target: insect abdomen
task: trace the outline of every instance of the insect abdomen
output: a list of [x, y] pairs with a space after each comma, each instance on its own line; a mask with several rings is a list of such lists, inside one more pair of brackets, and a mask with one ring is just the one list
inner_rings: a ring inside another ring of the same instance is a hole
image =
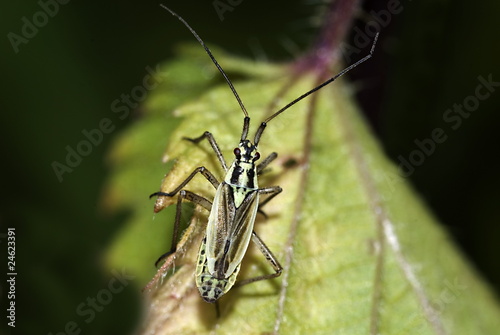
[[196, 284], [199, 290], [201, 296], [207, 303], [213, 303], [230, 290], [234, 284], [238, 273], [240, 269], [240, 265], [238, 265], [230, 276], [226, 278], [215, 278], [208, 270], [206, 258], [206, 238], [204, 238], [201, 244], [198, 259], [196, 271]]

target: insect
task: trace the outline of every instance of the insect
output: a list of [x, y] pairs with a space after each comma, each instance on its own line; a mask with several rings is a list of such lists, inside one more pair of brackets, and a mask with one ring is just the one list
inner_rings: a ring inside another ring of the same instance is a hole
[[[203, 207], [210, 211], [204, 237], [199, 250], [195, 276], [200, 295], [206, 302], [214, 303], [234, 286], [244, 256], [251, 240], [255, 243], [272, 267], [274, 272], [241, 281], [237, 284], [242, 285], [261, 280], [269, 279], [280, 276], [283, 269], [278, 260], [255, 232], [254, 225], [257, 213], [262, 207], [282, 191], [281, 187], [277, 186], [259, 188], [258, 177], [277, 156], [276, 152], [271, 154], [259, 163], [260, 155], [257, 149], [261, 137], [270, 121], [301, 100], [332, 82], [355, 67], [372, 57], [378, 35], [376, 35], [369, 54], [331, 78], [292, 101], [263, 121], [258, 128], [252, 141], [247, 138], [250, 124], [250, 118], [235, 88], [204, 42], [183, 18], [162, 4], [161, 6], [182, 22], [190, 31], [202, 46], [224, 78], [240, 106], [244, 115], [242, 132], [239, 144], [234, 150], [234, 161], [228, 166], [213, 135], [207, 131], [197, 138], [184, 138], [196, 144], [206, 139], [215, 153], [225, 174], [224, 180], [220, 181], [207, 169], [202, 166], [197, 168], [178, 186], [171, 192], [156, 192], [149, 196], [168, 197], [178, 196], [171, 250], [163, 255], [157, 260], [156, 265], [166, 257], [176, 252], [176, 246], [180, 225], [182, 201], [187, 200]], [[214, 187], [216, 191], [213, 202], [184, 188], [197, 173], [203, 175]], [[261, 195], [268, 195], [264, 200], [260, 201]]]

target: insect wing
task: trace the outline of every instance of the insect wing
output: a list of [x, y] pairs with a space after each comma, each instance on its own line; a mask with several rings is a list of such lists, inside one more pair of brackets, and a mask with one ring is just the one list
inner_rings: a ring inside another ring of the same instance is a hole
[[216, 193], [209, 218], [207, 228], [206, 250], [207, 252], [207, 264], [209, 272], [216, 278], [226, 278], [234, 272], [236, 267], [240, 264], [244, 256], [251, 238], [259, 201], [259, 195], [257, 190], [251, 190], [247, 191], [244, 199], [237, 208], [234, 199], [234, 192], [235, 188], [224, 182], [219, 185]]

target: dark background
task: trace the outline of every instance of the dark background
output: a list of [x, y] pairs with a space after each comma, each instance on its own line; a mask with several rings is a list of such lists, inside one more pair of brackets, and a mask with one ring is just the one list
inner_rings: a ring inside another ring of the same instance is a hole
[[[1, 4], [1, 142], [1, 191], [0, 233], [5, 234], [7, 227], [16, 227], [16, 264], [18, 273], [16, 287], [16, 330], [8, 329], [14, 334], [45, 334], [62, 332], [68, 321], [76, 320], [86, 334], [107, 334], [130, 333], [140, 317], [139, 287], [129, 285], [87, 325], [74, 312], [78, 305], [107, 285], [111, 273], [102, 266], [102, 255], [123, 221], [121, 217], [108, 218], [98, 211], [102, 187], [109, 173], [103, 160], [119, 130], [134, 121], [134, 117], [127, 118], [92, 151], [72, 173], [64, 175], [64, 182], [58, 181], [51, 167], [53, 161], [64, 162], [67, 145], [74, 146], [83, 139], [82, 130], [96, 128], [100, 120], [111, 113], [111, 102], [141, 82], [146, 68], [173, 56], [172, 49], [179, 41], [195, 41], [181, 24], [159, 7], [157, 2], [133, 2], [107, 1], [96, 4], [73, 1], [59, 6], [58, 13], [15, 53], [7, 37], [9, 31], [20, 35], [24, 16], [30, 20], [42, 8], [35, 0]], [[439, 145], [410, 176], [414, 185], [483, 277], [499, 292], [500, 274], [496, 259], [500, 252], [500, 232], [498, 160], [500, 94], [496, 91], [453, 132], [443, 120], [445, 111], [474, 93], [480, 75], [500, 82], [500, 47], [496, 22], [500, 7], [497, 1], [470, 2], [464, 1], [422, 1], [400, 1], [404, 11], [391, 17], [390, 25], [384, 29], [373, 61], [356, 69], [352, 76], [360, 86], [360, 102], [389, 155], [399, 164], [399, 156], [407, 158], [418, 148], [414, 141], [429, 138], [436, 127], [446, 129], [447, 140]], [[271, 60], [290, 60], [295, 52], [307, 49], [316, 31], [314, 19], [321, 6], [312, 1], [247, 1], [240, 3], [220, 21], [211, 1], [187, 1], [166, 3], [195, 27], [205, 40], [243, 57], [259, 58], [259, 48]], [[387, 1], [367, 1], [357, 23], [363, 30], [370, 11], [387, 8]], [[2, 264], [6, 264], [5, 236], [1, 234], [2, 248]], [[5, 307], [5, 281], [2, 277], [2, 311]], [[6, 322], [1, 312], [3, 329]]]

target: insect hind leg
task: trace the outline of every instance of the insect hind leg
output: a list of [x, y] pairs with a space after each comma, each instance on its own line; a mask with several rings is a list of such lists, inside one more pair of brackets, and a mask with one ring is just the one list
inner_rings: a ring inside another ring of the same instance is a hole
[[235, 287], [237, 287], [249, 284], [258, 281], [270, 279], [280, 276], [283, 270], [283, 268], [277, 259], [271, 251], [258, 235], [253, 231], [252, 234], [252, 240], [257, 246], [266, 259], [273, 268], [275, 272], [270, 274], [262, 275], [242, 280], [236, 283]]

